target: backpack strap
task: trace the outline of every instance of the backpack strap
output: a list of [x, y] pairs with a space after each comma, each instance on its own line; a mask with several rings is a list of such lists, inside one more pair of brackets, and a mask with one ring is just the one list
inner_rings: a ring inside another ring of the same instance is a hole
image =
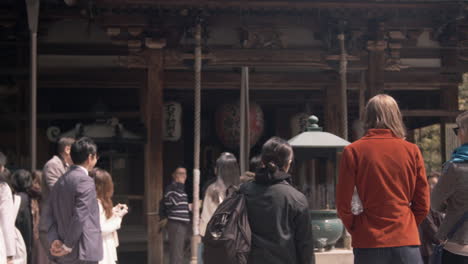
[[464, 213], [464, 214], [457, 222], [450, 231], [447, 235], [447, 240], [450, 240], [458, 229], [462, 227], [466, 220], [467, 222], [468, 218], [468, 211]]

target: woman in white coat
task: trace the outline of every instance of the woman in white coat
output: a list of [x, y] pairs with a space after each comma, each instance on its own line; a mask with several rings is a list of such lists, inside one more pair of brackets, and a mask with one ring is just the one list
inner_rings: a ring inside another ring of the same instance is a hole
[[200, 232], [201, 236], [205, 235], [207, 225], [217, 208], [222, 202], [226, 196], [226, 191], [230, 186], [234, 185], [236, 186], [240, 184], [240, 172], [238, 163], [236, 158], [233, 154], [228, 152], [224, 152], [219, 157], [216, 162], [215, 173], [217, 177], [215, 182], [208, 186], [207, 191], [206, 189], [205, 197], [203, 201], [202, 212], [200, 220]]
[[119, 244], [117, 232], [120, 229], [123, 216], [128, 213], [128, 209], [126, 205], [119, 204], [113, 208], [112, 197], [114, 188], [111, 176], [108, 172], [102, 169], [96, 169], [92, 171], [91, 175], [94, 179], [100, 212], [100, 220], [103, 243], [103, 258], [98, 264], [114, 264], [118, 261], [117, 254], [117, 248]]
[[3, 170], [0, 174], [0, 264], [7, 263], [13, 263], [13, 258], [16, 254], [16, 243], [15, 224], [16, 214], [14, 205], [12, 192], [6, 180], [6, 176]]
[[[15, 223], [21, 203], [21, 197], [13, 194], [12, 190], [6, 180], [8, 177], [4, 167], [0, 160], [0, 264], [27, 264], [27, 254], [25, 244], [22, 236], [19, 230], [16, 228]], [[0, 151], [0, 159], [3, 154]]]

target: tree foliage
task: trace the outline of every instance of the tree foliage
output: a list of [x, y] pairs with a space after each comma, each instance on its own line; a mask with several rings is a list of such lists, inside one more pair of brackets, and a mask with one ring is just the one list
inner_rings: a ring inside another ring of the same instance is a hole
[[466, 74], [463, 74], [463, 82], [459, 87], [459, 109], [462, 110], [468, 110], [468, 73], [464, 73]]
[[[434, 171], [440, 171], [442, 165], [441, 148], [441, 143], [440, 124], [436, 124], [431, 126], [420, 128], [415, 130], [415, 142], [420, 148], [422, 152], [426, 167], [427, 173]], [[463, 82], [459, 86], [459, 96], [458, 101], [460, 110], [468, 110], [468, 72], [463, 75]]]
[[440, 127], [439, 123], [434, 125], [421, 128], [415, 130], [415, 138], [416, 144], [420, 147], [424, 160], [426, 166], [426, 170], [428, 173], [434, 171], [440, 171], [442, 166], [441, 153], [441, 144]]

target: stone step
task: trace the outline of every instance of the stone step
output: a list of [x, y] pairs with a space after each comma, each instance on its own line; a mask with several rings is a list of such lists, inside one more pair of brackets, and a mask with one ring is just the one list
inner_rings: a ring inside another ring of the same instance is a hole
[[316, 259], [316, 264], [353, 264], [354, 262], [354, 257], [353, 252], [352, 250], [340, 249], [333, 249], [333, 250], [322, 252], [317, 252], [315, 253]]

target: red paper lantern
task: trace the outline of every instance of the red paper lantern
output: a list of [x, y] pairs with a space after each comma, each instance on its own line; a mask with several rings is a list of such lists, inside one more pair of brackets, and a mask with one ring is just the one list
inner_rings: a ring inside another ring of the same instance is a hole
[[[239, 103], [223, 104], [216, 112], [216, 132], [223, 145], [231, 149], [235, 149], [239, 147], [240, 137], [240, 107]], [[249, 115], [250, 141], [250, 147], [254, 146], [263, 134], [264, 126], [264, 117], [262, 109], [255, 103], [250, 103]]]

